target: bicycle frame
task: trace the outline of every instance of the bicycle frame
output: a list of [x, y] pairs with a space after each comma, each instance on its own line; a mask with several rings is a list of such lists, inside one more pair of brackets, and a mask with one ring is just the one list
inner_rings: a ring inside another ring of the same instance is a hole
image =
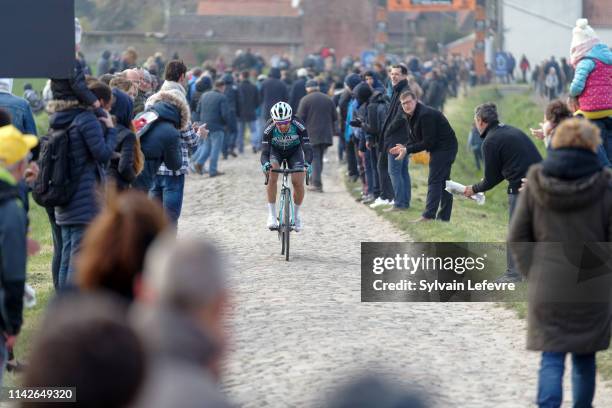
[[[282, 227], [283, 218], [284, 214], [283, 213], [285, 206], [285, 196], [289, 197], [289, 206], [291, 211], [290, 216], [290, 227], [292, 231], [295, 225], [294, 216], [294, 208], [292, 192], [288, 180], [290, 173], [283, 173], [282, 185], [281, 187], [280, 196], [279, 223]], [[287, 190], [289, 194], [285, 194]], [[283, 163], [286, 164], [286, 162]]]
[[[303, 170], [288, 169], [288, 164], [286, 160], [283, 160], [280, 169], [272, 169], [271, 172], [283, 174], [280, 195], [280, 204], [278, 220], [279, 222], [277, 230], [279, 239], [282, 243], [282, 249], [281, 254], [285, 255], [286, 261], [289, 261], [289, 236], [291, 231], [295, 231], [295, 217], [294, 206], [291, 188], [289, 182], [289, 175], [295, 173], [301, 173], [305, 171]], [[269, 179], [269, 173], [266, 173], [266, 179], [265, 184], [268, 185]], [[309, 177], [307, 172], [306, 177], [306, 184], [309, 185]], [[288, 215], [286, 211], [290, 212]]]

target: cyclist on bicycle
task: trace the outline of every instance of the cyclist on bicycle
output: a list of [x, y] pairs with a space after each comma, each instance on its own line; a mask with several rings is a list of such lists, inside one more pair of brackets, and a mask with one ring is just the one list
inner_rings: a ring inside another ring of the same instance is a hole
[[[263, 173], [269, 173], [270, 179], [267, 188], [268, 206], [269, 212], [267, 226], [271, 229], [278, 227], [276, 208], [277, 185], [278, 173], [270, 172], [270, 169], [279, 169], [283, 161], [287, 159], [288, 169], [311, 171], [312, 155], [312, 149], [305, 126], [298, 118], [294, 116], [290, 105], [284, 102], [279, 102], [271, 108], [271, 119], [267, 122], [263, 134], [261, 161]], [[293, 191], [295, 232], [299, 232], [303, 226], [299, 211], [303, 201], [305, 192], [304, 185], [305, 173], [291, 173]]]

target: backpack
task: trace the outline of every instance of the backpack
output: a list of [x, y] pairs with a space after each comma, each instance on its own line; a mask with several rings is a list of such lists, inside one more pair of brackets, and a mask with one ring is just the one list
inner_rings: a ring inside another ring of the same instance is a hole
[[372, 102], [368, 105], [367, 114], [367, 119], [369, 127], [370, 133], [378, 140], [381, 136], [384, 119], [387, 115], [389, 107], [389, 103], [386, 98], [382, 98], [376, 102]]
[[76, 192], [80, 178], [81, 172], [75, 168], [71, 150], [69, 131], [74, 128], [72, 124], [66, 128], [60, 129], [50, 129], [49, 133], [40, 139], [40, 150], [38, 163], [40, 170], [32, 189], [32, 195], [35, 201], [40, 205], [46, 207], [64, 206], [68, 204]]
[[136, 135], [138, 139], [150, 130], [153, 124], [157, 121], [159, 117], [158, 113], [152, 110], [147, 110], [137, 115], [133, 122], [134, 127], [136, 131]]

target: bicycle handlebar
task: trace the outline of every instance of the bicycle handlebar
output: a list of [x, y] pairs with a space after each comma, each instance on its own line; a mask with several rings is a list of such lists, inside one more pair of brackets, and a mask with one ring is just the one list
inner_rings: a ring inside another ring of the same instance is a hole
[[[310, 184], [310, 176], [308, 172], [304, 169], [305, 170], [284, 169], [272, 169], [269, 171], [276, 173], [283, 174], [287, 174], [300, 173], [304, 172], [306, 173], [306, 177], [305, 182], [307, 186]], [[269, 184], [270, 172], [266, 172], [268, 173], [265, 173], [265, 181], [264, 185], [268, 185]]]
[[283, 174], [301, 173], [306, 171], [303, 169], [271, 169], [271, 172]]

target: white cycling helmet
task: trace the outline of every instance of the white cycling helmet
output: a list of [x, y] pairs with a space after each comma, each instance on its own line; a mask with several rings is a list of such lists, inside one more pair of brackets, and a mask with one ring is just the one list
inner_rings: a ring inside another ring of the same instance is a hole
[[270, 112], [271, 116], [274, 121], [286, 121], [292, 118], [292, 108], [288, 103], [284, 102], [278, 102], [272, 107]]

